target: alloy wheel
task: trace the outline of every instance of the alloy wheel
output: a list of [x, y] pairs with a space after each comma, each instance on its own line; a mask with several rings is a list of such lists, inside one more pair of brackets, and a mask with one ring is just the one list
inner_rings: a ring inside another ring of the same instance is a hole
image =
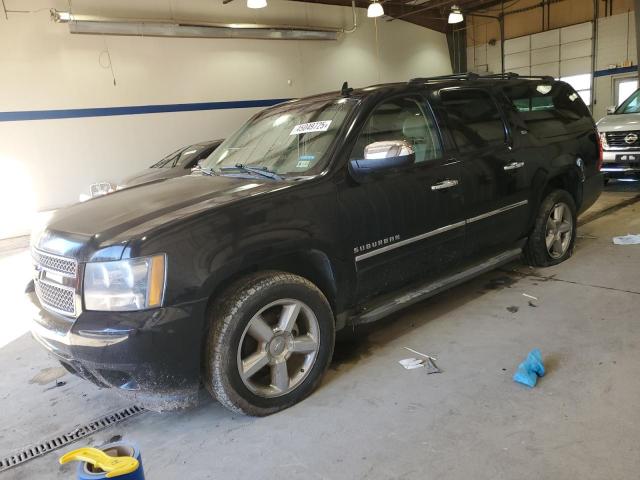
[[250, 319], [241, 337], [237, 355], [237, 368], [244, 385], [253, 393], [262, 397], [269, 398], [285, 395], [300, 385], [309, 374], [314, 364], [320, 348], [318, 321], [313, 311], [302, 301], [291, 299], [282, 299], [271, 303], [264, 307]]
[[552, 258], [557, 259], [563, 257], [566, 253], [571, 243], [573, 232], [573, 221], [571, 212], [567, 204], [559, 202], [552, 208], [546, 223], [545, 241], [548, 253]]

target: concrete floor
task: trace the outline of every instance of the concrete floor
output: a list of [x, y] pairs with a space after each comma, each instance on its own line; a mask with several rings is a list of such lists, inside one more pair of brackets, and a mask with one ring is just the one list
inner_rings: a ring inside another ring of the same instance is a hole
[[[637, 185], [614, 184], [591, 211], [583, 216], [574, 257], [558, 267], [536, 270], [517, 264], [481, 277], [401, 313], [352, 342], [338, 346], [333, 366], [319, 390], [300, 405], [262, 420], [236, 416], [209, 399], [193, 410], [167, 414], [146, 413], [0, 475], [1, 479], [35, 479], [74, 478], [72, 467], [56, 465], [59, 454], [85, 444], [100, 444], [117, 434], [140, 445], [148, 479], [316, 478], [321, 479], [625, 479], [636, 478], [640, 469], [640, 296], [640, 246], [613, 246], [611, 236], [640, 232], [640, 206]], [[0, 326], [0, 406], [0, 458], [26, 445], [71, 430], [73, 426], [129, 404], [110, 392], [100, 390], [61, 371], [25, 332], [28, 312], [19, 303], [19, 292], [29, 275], [27, 253], [19, 246], [0, 253], [0, 290], [5, 314]], [[511, 375], [526, 353], [535, 346], [543, 350], [548, 374], [530, 391], [512, 382]], [[404, 346], [437, 356], [442, 374], [427, 375], [425, 369], [406, 371], [397, 362], [411, 355]], [[623, 201], [629, 205], [613, 212], [609, 208]], [[523, 293], [537, 297], [534, 308]], [[67, 383], [56, 388], [56, 379]]]

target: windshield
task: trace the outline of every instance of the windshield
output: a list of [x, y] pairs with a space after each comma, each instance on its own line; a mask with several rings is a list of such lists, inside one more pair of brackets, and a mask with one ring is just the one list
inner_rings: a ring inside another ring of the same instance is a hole
[[637, 90], [629, 97], [616, 109], [615, 114], [625, 114], [640, 113], [640, 90]]
[[238, 169], [234, 171], [233, 167], [258, 167], [280, 175], [293, 174], [308, 174], [312, 171], [317, 172], [325, 166], [327, 154], [350, 111], [358, 100], [343, 98], [338, 100], [288, 103], [268, 109], [256, 115], [225, 141], [207, 158], [201, 161], [202, 168], [210, 169], [217, 173], [228, 174], [251, 174], [249, 170]]
[[170, 154], [155, 164], [150, 167], [153, 168], [173, 168], [177, 166], [183, 166], [201, 151], [204, 147], [195, 145], [194, 146], [184, 147]]

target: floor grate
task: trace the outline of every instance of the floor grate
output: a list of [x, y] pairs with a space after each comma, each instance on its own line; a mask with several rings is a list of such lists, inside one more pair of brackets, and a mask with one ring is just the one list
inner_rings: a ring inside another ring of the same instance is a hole
[[5, 457], [0, 458], [0, 473], [11, 468], [18, 466], [28, 461], [65, 446], [78, 440], [131, 418], [145, 411], [142, 407], [135, 405], [107, 414], [100, 418], [83, 425], [78, 426], [72, 431], [46, 440], [37, 444], [28, 446], [21, 450]]

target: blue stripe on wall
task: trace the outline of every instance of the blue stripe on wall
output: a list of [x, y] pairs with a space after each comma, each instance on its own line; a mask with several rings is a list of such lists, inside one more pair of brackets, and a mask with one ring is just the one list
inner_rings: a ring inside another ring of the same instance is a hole
[[231, 101], [223, 102], [211, 102], [161, 105], [150, 105], [119, 107], [49, 110], [0, 112], [0, 122], [75, 118], [109, 116], [146, 114], [155, 113], [178, 112], [212, 110], [266, 107], [281, 103], [290, 99], [266, 99], [262, 100]]
[[596, 71], [594, 73], [594, 77], [599, 77], [618, 74], [638, 72], [638, 66], [632, 66], [628, 67], [619, 67], [615, 68]]

